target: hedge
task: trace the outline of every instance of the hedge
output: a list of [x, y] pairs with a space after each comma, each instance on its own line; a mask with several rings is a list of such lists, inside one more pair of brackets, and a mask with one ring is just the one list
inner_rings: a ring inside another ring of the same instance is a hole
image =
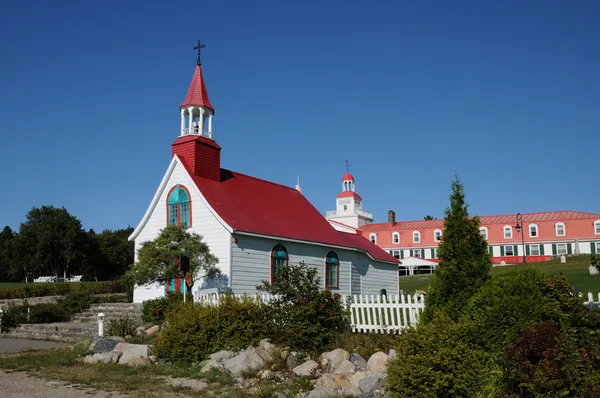
[[128, 283], [122, 280], [116, 280], [112, 281], [90, 282], [70, 282], [39, 284], [33, 284], [21, 287], [4, 289], [0, 289], [0, 300], [5, 299], [19, 299], [35, 297], [52, 296], [62, 296], [72, 292], [82, 292], [92, 294], [121, 293], [126, 293], [128, 288]]

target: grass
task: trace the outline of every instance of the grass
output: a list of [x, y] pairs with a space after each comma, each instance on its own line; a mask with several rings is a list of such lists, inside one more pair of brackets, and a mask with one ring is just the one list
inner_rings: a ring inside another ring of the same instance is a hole
[[[550, 276], [562, 273], [567, 277], [579, 292], [583, 292], [585, 296], [590, 291], [596, 296], [600, 291], [600, 276], [593, 277], [589, 275], [588, 269], [590, 262], [590, 255], [579, 255], [581, 256], [568, 257], [566, 263], [561, 263], [559, 258], [545, 262], [533, 263], [525, 265], [519, 264], [493, 267], [491, 271], [491, 276], [496, 276], [525, 266], [538, 269]], [[417, 290], [422, 290], [426, 291], [429, 285], [431, 274], [400, 277], [400, 288], [409, 293], [412, 293]]]

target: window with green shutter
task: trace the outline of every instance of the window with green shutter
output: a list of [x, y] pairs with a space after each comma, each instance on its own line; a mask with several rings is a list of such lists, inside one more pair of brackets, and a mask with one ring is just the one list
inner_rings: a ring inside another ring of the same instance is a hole
[[530, 245], [526, 245], [526, 256], [530, 256], [531, 255], [530, 252]]
[[413, 257], [414, 252], [413, 249], [410, 249], [409, 254], [410, 257]]
[[557, 255], [557, 248], [556, 244], [552, 244], [552, 253], [553, 255]]
[[545, 254], [544, 249], [545, 245], [544, 244], [540, 244], [540, 255], [544, 255]]
[[591, 242], [591, 253], [595, 254], [596, 252], [596, 244], [595, 242]]
[[421, 249], [421, 257], [419, 258], [425, 258], [425, 249]]
[[518, 255], [518, 246], [516, 245], [515, 244], [513, 249], [514, 251], [514, 255]]
[[504, 246], [500, 246], [500, 256], [504, 256], [505, 252], [504, 254]]
[[572, 254], [572, 245], [573, 244], [569, 243], [567, 245], [567, 252], [568, 254]]

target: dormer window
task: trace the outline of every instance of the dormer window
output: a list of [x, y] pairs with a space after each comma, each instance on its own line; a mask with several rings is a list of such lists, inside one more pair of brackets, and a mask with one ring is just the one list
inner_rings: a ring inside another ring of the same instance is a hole
[[600, 220], [596, 220], [594, 223], [594, 230], [596, 235], [600, 235]]
[[555, 226], [556, 236], [565, 236], [566, 234], [565, 224], [561, 222], [558, 223], [557, 222]]
[[507, 239], [511, 239], [512, 237], [512, 227], [510, 226], [504, 226], [504, 238]]
[[369, 236], [370, 241], [374, 244], [376, 244], [376, 235], [375, 233], [371, 233]]
[[480, 235], [486, 239], [487, 241], [488, 237], [488, 228], [486, 227], [480, 227], [479, 230]]
[[434, 232], [434, 241], [436, 242], [440, 242], [442, 237], [442, 231], [438, 229], [437, 228]]
[[392, 237], [392, 243], [395, 244], [399, 244], [400, 242], [400, 234], [397, 232], [393, 232]]
[[420, 243], [420, 239], [421, 233], [418, 231], [414, 231], [413, 234], [413, 243]]
[[529, 236], [532, 237], [538, 237], [538, 225], [534, 224], [530, 224], [529, 227]]

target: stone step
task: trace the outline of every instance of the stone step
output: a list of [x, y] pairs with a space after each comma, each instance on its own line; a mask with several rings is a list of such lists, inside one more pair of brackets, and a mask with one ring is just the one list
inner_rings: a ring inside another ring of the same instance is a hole
[[81, 324], [68, 322], [66, 323], [34, 324], [22, 324], [18, 326], [9, 333], [9, 336], [23, 338], [39, 339], [59, 341], [70, 342], [87, 340], [92, 339], [97, 336], [98, 330], [97, 325], [89, 324]]
[[80, 313], [74, 314], [75, 317], [80, 316], [86, 317], [93, 316], [97, 316], [98, 313], [104, 313], [106, 317], [107, 316], [114, 316], [112, 317], [124, 316], [128, 315], [129, 316], [140, 317], [144, 314], [143, 313], [139, 311], [91, 311], [87, 310]]
[[2, 337], [16, 338], [20, 339], [37, 340], [44, 340], [60, 342], [69, 343], [74, 343], [86, 340], [92, 340], [97, 336], [91, 335], [86, 338], [84, 338], [80, 335], [73, 336], [64, 334], [39, 334], [37, 335], [29, 333], [23, 332], [12, 332], [8, 334], [3, 334]]
[[101, 303], [97, 304], [92, 304], [89, 309], [94, 311], [99, 310], [122, 309], [138, 310], [142, 311], [142, 305], [138, 303]]

